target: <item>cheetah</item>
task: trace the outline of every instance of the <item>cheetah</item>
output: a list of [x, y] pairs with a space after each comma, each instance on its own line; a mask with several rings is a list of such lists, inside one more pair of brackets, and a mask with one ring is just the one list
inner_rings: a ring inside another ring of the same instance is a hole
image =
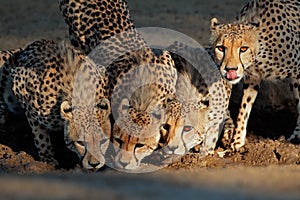
[[[157, 58], [149, 48], [147, 51], [139, 54], [141, 60], [137, 60], [138, 63], [131, 63], [132, 68], [121, 77], [115, 86], [111, 97], [112, 111], [114, 115], [115, 121], [112, 134], [113, 142], [117, 152], [115, 159], [115, 163], [118, 168], [129, 170], [133, 170], [140, 166], [142, 159], [149, 155], [157, 149], [161, 135], [160, 134], [160, 126], [165, 123], [165, 110], [168, 102], [172, 100], [175, 91], [175, 87], [177, 76], [173, 61], [168, 52], [164, 52]], [[129, 63], [124, 58], [121, 63]]]
[[129, 12], [127, 8], [127, 2], [123, 0], [118, 0], [114, 1], [110, 0], [102, 0], [104, 1], [96, 0], [81, 1], [69, 0], [58, 0], [59, 6], [61, 13], [65, 20], [65, 21], [69, 28], [69, 35], [71, 43], [74, 47], [80, 50], [86, 54], [90, 53], [90, 52], [102, 42], [107, 39], [120, 33], [129, 31], [135, 28]]
[[[218, 139], [222, 129], [219, 127], [225, 126], [227, 130], [233, 130], [234, 126], [228, 108], [229, 99], [231, 92], [231, 86], [227, 84], [221, 76], [208, 50], [203, 48], [197, 48], [186, 45], [179, 42], [176, 42], [167, 48], [172, 54], [178, 73], [178, 77], [176, 85], [176, 101], [171, 102], [171, 112], [168, 112], [167, 123], [162, 127], [162, 131], [167, 138], [165, 142], [166, 147], [164, 151], [168, 150], [170, 154], [183, 155], [196, 145], [200, 145], [200, 157], [210, 154], [214, 154], [214, 150]], [[184, 131], [183, 127], [187, 128], [188, 133], [181, 135]]]
[[129, 170], [137, 168], [145, 156], [149, 155], [156, 149], [159, 142], [160, 134], [160, 127], [164, 122], [164, 110], [168, 101], [172, 96], [175, 90], [177, 75], [173, 60], [167, 51], [163, 51], [157, 54], [153, 52], [135, 28], [126, 1], [122, 0], [115, 1], [111, 0], [72, 1], [60, 0], [59, 4], [61, 12], [69, 28], [71, 43], [78, 49], [83, 52], [96, 63], [105, 66], [107, 70], [109, 83], [108, 88], [111, 105], [114, 124], [112, 130], [112, 141], [115, 151], [114, 161], [113, 165], [121, 169]]
[[34, 135], [34, 142], [41, 160], [53, 164], [58, 165], [53, 153], [52, 143], [49, 132], [54, 131], [62, 131], [64, 128], [64, 137], [66, 146], [77, 154], [84, 169], [96, 170], [102, 167], [105, 162], [105, 152], [108, 147], [111, 129], [110, 120], [110, 104], [106, 92], [104, 88], [107, 83], [107, 79], [105, 75], [105, 68], [100, 66], [96, 66], [93, 62], [64, 42], [60, 44], [46, 40], [40, 40], [29, 44], [18, 56], [10, 66], [10, 75], [12, 79], [12, 91], [23, 108]]
[[207, 133], [206, 127], [209, 123], [209, 101], [208, 99], [209, 95], [204, 95], [198, 92], [198, 90], [191, 82], [191, 77], [185, 72], [178, 74], [178, 77], [176, 87], [176, 100], [171, 101], [167, 104], [166, 113], [166, 123], [161, 127], [162, 139], [163, 144], [161, 144], [163, 152], [169, 155], [177, 155], [181, 156], [186, 154], [193, 148], [198, 145], [204, 142], [206, 131]]
[[[299, 72], [300, 64], [300, 40], [299, 24], [300, 18], [300, 4], [298, 0], [285, 1], [273, 0], [251, 0], [240, 12], [237, 22], [230, 24], [220, 24], [216, 18], [212, 18], [210, 27], [212, 32], [211, 41], [214, 51], [215, 61], [219, 66], [222, 76], [231, 84], [235, 84], [244, 78], [243, 96], [234, 132], [228, 131], [224, 136], [224, 141], [229, 148], [234, 151], [238, 151], [245, 143], [246, 131], [248, 121], [252, 106], [256, 98], [262, 80], [267, 80], [292, 79], [290, 87], [294, 94], [297, 104], [298, 113], [300, 113], [299, 92], [300, 76]], [[300, 115], [298, 115], [297, 126], [288, 141], [299, 140], [300, 136]]]

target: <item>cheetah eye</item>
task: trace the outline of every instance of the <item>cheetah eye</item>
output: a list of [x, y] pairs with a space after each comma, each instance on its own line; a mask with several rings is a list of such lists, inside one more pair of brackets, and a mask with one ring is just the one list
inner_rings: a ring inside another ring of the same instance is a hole
[[161, 119], [161, 114], [159, 113], [152, 113], [153, 117], [154, 117], [159, 120]]
[[219, 51], [224, 52], [225, 51], [225, 47], [223, 46], [218, 46], [215, 48]]
[[184, 132], [189, 132], [194, 128], [191, 126], [184, 126], [183, 131]]
[[243, 53], [247, 51], [249, 47], [244, 46], [240, 48], [240, 52]]
[[133, 107], [129, 105], [122, 105], [122, 110], [127, 110]]
[[141, 148], [145, 146], [145, 144], [138, 143], [134, 146], [137, 148]]
[[162, 115], [162, 110], [158, 109], [159, 110], [153, 110], [153, 112], [151, 114], [153, 117], [159, 120], [161, 119]]
[[100, 141], [100, 146], [105, 144], [108, 140], [106, 139], [104, 139]]
[[83, 147], [85, 146], [84, 142], [82, 141], [76, 141], [75, 144], [76, 145]]

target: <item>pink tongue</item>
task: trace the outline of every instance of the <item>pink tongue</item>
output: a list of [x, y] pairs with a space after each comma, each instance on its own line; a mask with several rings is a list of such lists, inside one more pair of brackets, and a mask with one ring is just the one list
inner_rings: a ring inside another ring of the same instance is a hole
[[226, 76], [228, 80], [233, 80], [237, 78], [237, 75], [236, 70], [229, 70], [228, 72], [227, 70]]

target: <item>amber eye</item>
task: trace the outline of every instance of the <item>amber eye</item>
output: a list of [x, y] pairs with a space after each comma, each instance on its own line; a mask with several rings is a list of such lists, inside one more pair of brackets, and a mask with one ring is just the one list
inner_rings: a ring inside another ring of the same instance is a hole
[[240, 50], [241, 53], [243, 53], [247, 51], [248, 49], [248, 47], [241, 47]]
[[225, 51], [225, 47], [223, 46], [217, 46], [216, 49], [220, 50], [218, 51], [224, 52]]
[[184, 132], [188, 132], [192, 130], [194, 128], [191, 126], [184, 126], [183, 130]]

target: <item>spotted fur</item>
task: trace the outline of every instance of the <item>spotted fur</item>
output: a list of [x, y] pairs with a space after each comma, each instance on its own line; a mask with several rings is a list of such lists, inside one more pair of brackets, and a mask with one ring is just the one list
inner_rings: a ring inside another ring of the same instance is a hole
[[[285, 1], [275, 0], [251, 0], [242, 10], [238, 17], [238, 21], [232, 24], [220, 25], [216, 19], [212, 19], [211, 23], [212, 37], [212, 44], [214, 48], [216, 61], [220, 66], [221, 74], [233, 84], [239, 82], [243, 77], [244, 85], [243, 98], [241, 104], [240, 111], [237, 119], [235, 132], [225, 135], [225, 141], [231, 149], [238, 150], [245, 144], [245, 140], [247, 124], [252, 107], [263, 79], [269, 80], [292, 79], [291, 89], [294, 93], [297, 104], [298, 113], [300, 113], [299, 93], [300, 73], [299, 75], [300, 59], [300, 34], [299, 30], [300, 12], [300, 4], [298, 0]], [[299, 140], [300, 130], [300, 114], [293, 134], [289, 140]]]
[[184, 72], [178, 75], [176, 87], [176, 100], [171, 101], [167, 104], [166, 115], [166, 123], [161, 127], [163, 142], [162, 147], [164, 153], [171, 155], [184, 155], [197, 145], [201, 145], [205, 143], [205, 139], [207, 131], [207, 125], [209, 125], [209, 94], [204, 95], [198, 92], [198, 89], [193, 85], [191, 81], [191, 77], [185, 72]]
[[[222, 129], [220, 129], [224, 123], [224, 125], [228, 131], [233, 131], [234, 127], [233, 122], [227, 109], [231, 92], [231, 86], [227, 84], [219, 74], [218, 70], [209, 53], [205, 48], [196, 48], [177, 42], [176, 42], [167, 49], [172, 52], [172, 56], [175, 61], [176, 67], [179, 73], [176, 86], [176, 100], [179, 101], [177, 107], [180, 107], [179, 112], [174, 112], [175, 108], [172, 108], [173, 111], [169, 113], [170, 117], [168, 120], [172, 124], [166, 124], [167, 129], [169, 133], [167, 141], [165, 145], [169, 145], [173, 151], [177, 149], [182, 156], [184, 154], [183, 147], [179, 145], [185, 144], [187, 151], [196, 145], [200, 145], [200, 152], [201, 156], [205, 156], [209, 154], [213, 154], [218, 139]], [[185, 135], [188, 139], [182, 138], [182, 141], [176, 145], [176, 142], [172, 142], [169, 138], [176, 138], [181, 136], [174, 130], [180, 130], [181, 127], [188, 126], [194, 130]]]
[[59, 0], [59, 7], [67, 25], [69, 26], [69, 34], [72, 45], [79, 49], [87, 54], [91, 52], [100, 43], [110, 37], [120, 33], [129, 31], [133, 29], [134, 27], [129, 11], [127, 8], [127, 2], [124, 0], [116, 0], [118, 1], [106, 0], [102, 1], [98, 0], [87, 0], [89, 1], [81, 0], [77, 1], [73, 0]]
[[[110, 130], [110, 121], [108, 116], [110, 112], [109, 102], [106, 100], [107, 94], [104, 88], [107, 83], [107, 79], [105, 79], [105, 69], [100, 66], [96, 68], [94, 63], [80, 53], [76, 52], [73, 48], [65, 43], [57, 44], [52, 41], [42, 40], [34, 42], [26, 47], [20, 54], [13, 64], [11, 71], [11, 75], [13, 82], [13, 92], [23, 107], [34, 136], [34, 141], [39, 153], [41, 160], [51, 163], [58, 164], [54, 157], [54, 152], [52, 146], [52, 142], [49, 133], [51, 131], [60, 131], [65, 127], [64, 137], [67, 147], [78, 154], [80, 160], [84, 169], [97, 169], [103, 166], [105, 162], [104, 155], [109, 142]], [[93, 121], [96, 126], [90, 126]]]
[[[69, 29], [72, 44], [86, 54], [98, 64], [106, 66], [108, 75], [109, 83], [108, 89], [111, 102], [113, 117], [115, 121], [112, 132], [112, 139], [116, 152], [115, 161], [115, 165], [122, 169], [133, 169], [138, 167], [144, 157], [151, 154], [156, 148], [158, 144], [160, 135], [160, 127], [164, 122], [164, 116], [156, 113], [165, 108], [165, 103], [168, 96], [174, 94], [177, 75], [173, 60], [168, 52], [164, 51], [157, 55], [152, 51], [134, 27], [127, 4], [126, 0], [107, 0], [103, 1], [97, 0], [81, 1], [59, 0], [61, 10]], [[150, 130], [145, 138], [146, 130]]]

